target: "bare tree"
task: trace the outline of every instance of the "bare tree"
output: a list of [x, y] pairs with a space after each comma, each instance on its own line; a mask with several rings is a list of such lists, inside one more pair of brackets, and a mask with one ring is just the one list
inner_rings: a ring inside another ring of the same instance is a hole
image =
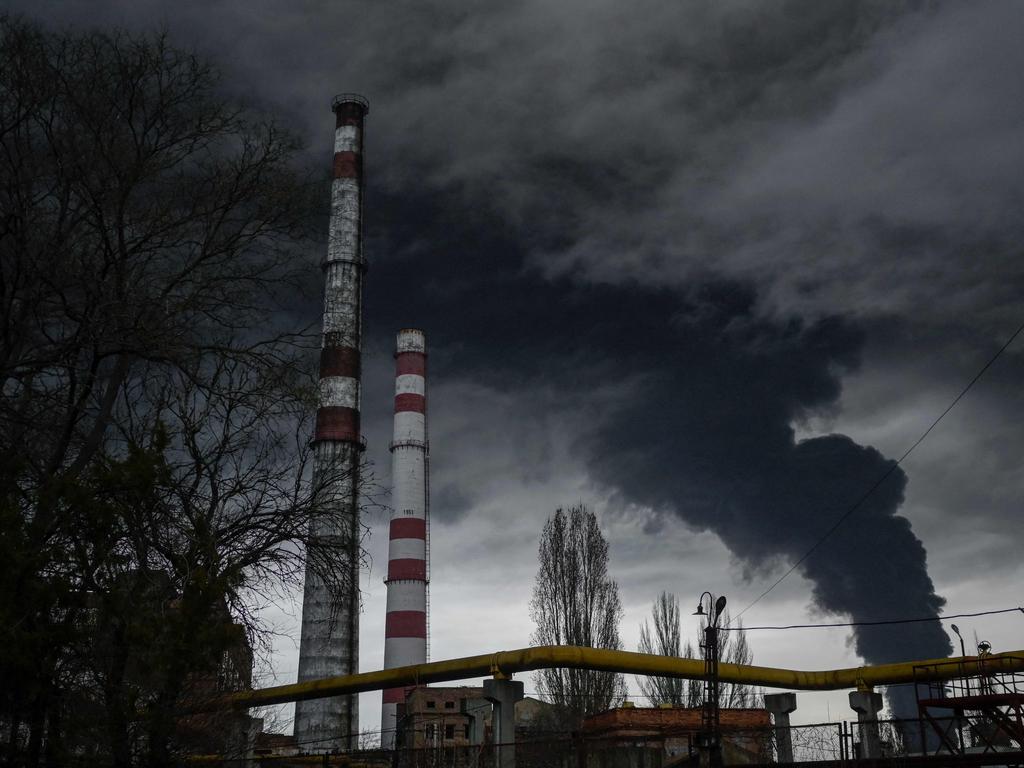
[[[748, 644], [746, 632], [743, 627], [742, 619], [738, 619], [734, 624], [731, 619], [727, 608], [721, 619], [721, 627], [729, 629], [719, 630], [719, 654], [722, 662], [740, 665], [750, 665], [753, 661], [753, 653]], [[724, 708], [747, 708], [763, 706], [763, 692], [758, 687], [737, 683], [723, 683], [720, 687], [720, 706]], [[702, 631], [707, 619], [702, 619]]]
[[[353, 550], [362, 551], [361, 543], [334, 536], [313, 548], [302, 546], [311, 525], [328, 523], [346, 531], [347, 513], [321, 491], [349, 478], [309, 472], [308, 423], [313, 410], [293, 372], [255, 366], [250, 360], [214, 358], [208, 367], [132, 390], [126, 409], [132, 413], [117, 419], [119, 435], [133, 446], [150, 440], [129, 471], [127, 484], [143, 497], [125, 504], [110, 499], [109, 526], [98, 529], [95, 509], [75, 510], [88, 514], [81, 524], [101, 546], [77, 547], [75, 572], [89, 574], [87, 588], [102, 599], [104, 624], [130, 626], [157, 620], [144, 646], [126, 641], [121, 647], [102, 636], [103, 645], [86, 658], [95, 681], [105, 692], [105, 706], [146, 711], [146, 763], [167, 764], [198, 745], [183, 729], [179, 715], [198, 700], [247, 683], [252, 661], [235, 682], [223, 680], [222, 657], [238, 646], [237, 630], [247, 633], [249, 645], [270, 652], [257, 610], [262, 603], [300, 585], [307, 560], [338, 600], [355, 588], [343, 567]], [[157, 574], [174, 609], [164, 600], [117, 599], [119, 583], [132, 583], [136, 574]], [[134, 662], [147, 673], [126, 678], [124, 664]], [[131, 725], [118, 735], [126, 744], [132, 741]], [[203, 723], [208, 734], [216, 723]]]
[[[639, 651], [643, 653], [690, 658], [694, 652], [688, 640], [684, 648], [681, 644], [680, 612], [678, 599], [673, 594], [663, 591], [652, 606], [653, 633], [646, 618], [640, 628]], [[700, 682], [678, 678], [654, 676], [639, 676], [637, 680], [641, 690], [650, 705], [669, 704], [679, 706], [695, 706], [700, 696]]]
[[[608, 545], [600, 530], [594, 513], [581, 504], [566, 511], [560, 508], [547, 521], [541, 535], [538, 555], [539, 566], [531, 603], [531, 614], [536, 626], [532, 639], [537, 645], [570, 645], [617, 649], [621, 647], [618, 626], [622, 613], [617, 583], [608, 576]], [[570, 669], [548, 669], [537, 673], [538, 688], [576, 723], [583, 717], [615, 706], [624, 699], [626, 691], [623, 676], [615, 673]]]
[[304, 551], [309, 526], [339, 513], [319, 491], [337, 479], [308, 472], [308, 416], [314, 408], [310, 337], [281, 327], [277, 311], [286, 292], [300, 288], [304, 263], [296, 244], [309, 237], [318, 186], [297, 170], [297, 142], [278, 126], [223, 97], [214, 67], [156, 35], [46, 33], [19, 19], [0, 16], [0, 621], [4, 651], [0, 658], [0, 731], [7, 736], [0, 761], [28, 766], [66, 764], [74, 755], [119, 766], [172, 764], [190, 721], [179, 716], [192, 700], [244, 682], [243, 675], [224, 676], [223, 655], [238, 644], [239, 625], [258, 650], [263, 633], [257, 603], [298, 582], [306, 556], [337, 596], [356, 585], [344, 583], [350, 541]]
[[[678, 599], [672, 593], [662, 592], [652, 606], [653, 634], [647, 619], [641, 624], [639, 650], [644, 653], [690, 658], [705, 659], [705, 650], [700, 638], [697, 643], [698, 655], [694, 656], [694, 646], [689, 640], [681, 647], [680, 613]], [[654, 676], [638, 678], [639, 687], [651, 705], [668, 704], [692, 708], [701, 706], [703, 693], [701, 681]], [[733, 628], [727, 610], [722, 617], [721, 626], [730, 628], [719, 632], [719, 657], [722, 662], [749, 665], [754, 658], [740, 619]], [[725, 683], [720, 685], [719, 706], [726, 708], [742, 708], [759, 706], [763, 697], [759, 690], [743, 684]], [[703, 639], [706, 622], [704, 617], [697, 636]]]

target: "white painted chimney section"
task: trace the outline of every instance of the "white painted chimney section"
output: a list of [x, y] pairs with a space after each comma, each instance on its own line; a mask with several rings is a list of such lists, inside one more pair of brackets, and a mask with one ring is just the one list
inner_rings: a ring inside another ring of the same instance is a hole
[[[427, 661], [429, 556], [429, 451], [426, 420], [426, 343], [423, 331], [405, 328], [397, 334], [395, 404], [392, 452], [392, 514], [390, 525], [388, 574], [386, 579], [387, 593], [384, 667], [388, 669]], [[398, 707], [405, 702], [406, 687], [383, 691], [381, 734], [382, 748], [389, 749], [395, 746]]]
[[[364, 119], [369, 107], [365, 99], [355, 94], [342, 94], [334, 99], [335, 131], [331, 214], [327, 253], [323, 263], [324, 279], [322, 340], [319, 375], [319, 394], [314, 443], [314, 477], [319, 501], [341, 513], [313, 520], [307, 544], [310, 549], [324, 543], [334, 546], [341, 541], [348, 554], [341, 566], [344, 594], [333, 596], [318, 571], [307, 564], [303, 601], [298, 671], [298, 682], [358, 672], [360, 535], [359, 506], [359, 475], [363, 442], [360, 430], [360, 397], [362, 329], [362, 276], [365, 268], [362, 251], [362, 160]], [[299, 748], [309, 753], [355, 750], [359, 738], [358, 697], [354, 694], [296, 702], [294, 733]]]

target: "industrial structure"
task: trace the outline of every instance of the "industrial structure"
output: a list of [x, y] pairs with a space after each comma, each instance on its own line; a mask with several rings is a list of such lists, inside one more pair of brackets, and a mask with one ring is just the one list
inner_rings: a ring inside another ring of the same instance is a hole
[[[403, 329], [397, 334], [393, 437], [390, 448], [392, 455], [392, 513], [389, 533], [384, 668], [392, 668], [424, 663], [427, 659], [429, 566], [429, 447], [427, 433], [426, 343], [424, 333], [414, 329]], [[394, 747], [398, 707], [405, 702], [406, 687], [384, 689], [382, 700], [381, 745], [385, 748]]]
[[[510, 680], [513, 674], [551, 668], [578, 669], [704, 680], [704, 660], [577, 646], [548, 646], [531, 647], [308, 681], [229, 694], [218, 706], [255, 707], [400, 686], [409, 686], [490, 676], [497, 680]], [[1024, 673], [1024, 649], [980, 657], [969, 656], [813, 671], [784, 669], [722, 662], [719, 666], [719, 680], [723, 683], [735, 683], [787, 690], [870, 690], [877, 686], [916, 684], [953, 679], [958, 673], [953, 661], [969, 664], [974, 677]]]
[[[849, 699], [857, 720], [794, 726], [788, 721], [798, 702], [792, 692], [765, 696], [766, 713], [755, 716], [755, 722], [720, 723], [724, 737], [744, 749], [723, 754], [726, 764], [847, 765], [859, 760], [865, 766], [1024, 765], [1024, 650], [1004, 653], [817, 671], [804, 671], [721, 663], [718, 672], [720, 682], [736, 682], [792, 691], [851, 689]], [[451, 751], [450, 766], [509, 768], [515, 766], [637, 768], [639, 752], [614, 756], [626, 741], [635, 741], [645, 755], [658, 744], [659, 761], [645, 762], [651, 768], [683, 765], [677, 736], [684, 735], [700, 756], [707, 740], [693, 738], [697, 712], [686, 715], [638, 715], [642, 718], [693, 718], [691, 725], [681, 721], [647, 734], [632, 726], [620, 733], [614, 728], [575, 739], [560, 730], [530, 744], [520, 744], [514, 730], [514, 711], [523, 694], [522, 682], [510, 679], [512, 674], [547, 668], [572, 668], [703, 680], [704, 660], [571, 646], [542, 646], [427, 663], [226, 695], [216, 706], [242, 708], [356, 692], [486, 676], [479, 699], [492, 704], [490, 754], [472, 743], [461, 754], [458, 725], [471, 724], [468, 718], [452, 718], [452, 740], [432, 731], [440, 745]], [[915, 720], [881, 721], [881, 698], [874, 687], [910, 683], [918, 690], [920, 714]], [[444, 689], [419, 688], [425, 712], [445, 699]], [[397, 757], [398, 766], [438, 764], [418, 760], [414, 740], [411, 753]], [[906, 730], [907, 724], [935, 729], [941, 740], [905, 738], [923, 732], [917, 727]], [[477, 696], [462, 695], [468, 705], [458, 713], [478, 715]], [[758, 742], [764, 749], [748, 748]]]
[[[420, 686], [407, 689], [401, 726], [393, 748], [401, 750], [452, 749], [495, 743], [496, 726], [492, 701], [487, 698], [487, 690], [481, 686], [434, 687]], [[526, 738], [537, 730], [538, 721], [552, 706], [535, 698], [525, 697], [514, 702], [513, 717], [516, 742]]]
[[[638, 707], [628, 704], [597, 713], [584, 719], [581, 727], [582, 735], [593, 743], [595, 750], [609, 755], [602, 763], [617, 765], [637, 763], [645, 766], [684, 761], [697, 750], [704, 726], [703, 708], [689, 708], [678, 706]], [[758, 763], [771, 749], [770, 713], [762, 708], [722, 708], [719, 713], [719, 721], [723, 734], [721, 745], [726, 765]]]
[[[314, 482], [317, 502], [330, 510], [309, 533], [298, 671], [298, 682], [358, 672], [359, 562], [360, 523], [358, 506], [360, 455], [364, 447], [360, 432], [361, 342], [362, 330], [362, 277], [365, 268], [362, 251], [362, 159], [364, 119], [369, 107], [365, 99], [352, 93], [335, 97], [332, 108], [336, 118], [331, 209], [327, 255], [323, 263], [324, 292], [318, 404], [314, 442]], [[296, 740], [310, 751], [327, 751], [353, 748], [358, 730], [358, 698], [351, 693], [297, 703], [294, 730]], [[317, 547], [341, 549], [348, 554], [342, 572], [327, 580], [316, 566]]]
[[[392, 511], [389, 532], [384, 670], [358, 672], [360, 539], [359, 480], [363, 441], [360, 429], [362, 294], [363, 126], [369, 105], [360, 95], [342, 94], [331, 104], [336, 120], [329, 244], [324, 262], [324, 300], [318, 405], [313, 445], [315, 498], [324, 510], [309, 530], [297, 684], [237, 691], [193, 711], [197, 713], [296, 702], [294, 736], [275, 756], [300, 761], [318, 752], [323, 765], [359, 748], [358, 692], [382, 690], [381, 748], [394, 751], [393, 767], [402, 768], [401, 754], [446, 749], [444, 766], [514, 768], [518, 765], [591, 766], [588, 753], [606, 768], [650, 763], [651, 768], [685, 765], [843, 763], [912, 758], [924, 765], [1024, 765], [1024, 652], [971, 656], [815, 672], [719, 663], [716, 651], [716, 620], [725, 604], [708, 595], [707, 661], [573, 646], [542, 646], [429, 663], [429, 447], [427, 425], [426, 339], [422, 331], [404, 328], [397, 334], [392, 460]], [[547, 668], [579, 669], [702, 680], [705, 684], [704, 710], [664, 711], [626, 707], [597, 715], [570, 739], [561, 730], [533, 736], [533, 751], [516, 748], [525, 734], [517, 719], [524, 702], [523, 683], [512, 675]], [[843, 720], [830, 736], [831, 723], [791, 727], [788, 716], [796, 709], [795, 690], [848, 690], [856, 734]], [[916, 728], [903, 728], [900, 746], [881, 726], [882, 699], [875, 686], [912, 684], [919, 702]], [[765, 696], [765, 708], [720, 714], [717, 705], [720, 681], [786, 690]], [[487, 677], [479, 688], [426, 688], [428, 684], [476, 677]], [[325, 574], [317, 552], [343, 553], [341, 570]]]

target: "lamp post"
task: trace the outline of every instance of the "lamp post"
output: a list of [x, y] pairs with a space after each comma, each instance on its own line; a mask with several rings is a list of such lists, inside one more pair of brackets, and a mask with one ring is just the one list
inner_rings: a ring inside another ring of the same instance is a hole
[[[971, 684], [970, 679], [965, 673], [965, 663], [962, 659], [957, 665], [958, 669], [962, 676], [962, 685], [958, 685], [957, 681], [953, 681], [951, 687], [952, 687], [954, 696], [964, 695], [971, 696]], [[963, 709], [955, 709], [958, 742], [962, 752], [965, 747]], [[961, 658], [966, 657], [965, 643], [957, 624], [950, 624], [951, 628], [958, 638], [961, 648]]]
[[[984, 662], [991, 654], [992, 645], [988, 641], [982, 640], [977, 643], [978, 655], [978, 666], [980, 671], [984, 671]], [[987, 695], [993, 693], [990, 680], [985, 674], [979, 674], [979, 687], [981, 695]]]
[[951, 628], [954, 633], [958, 638], [960, 643], [961, 649], [961, 653], [962, 657], [966, 657], [965, 645], [964, 640], [957, 625], [955, 624], [951, 624]]
[[[704, 697], [702, 709], [702, 729], [697, 741], [702, 750], [703, 761], [711, 768], [719, 768], [723, 765], [720, 732], [719, 691], [719, 659], [718, 624], [727, 601], [723, 595], [716, 600], [710, 592], [706, 591], [701, 594], [694, 615], [707, 617], [704, 632], [704, 657], [705, 663], [704, 686]], [[704, 607], [705, 596], [708, 604], [707, 612]]]

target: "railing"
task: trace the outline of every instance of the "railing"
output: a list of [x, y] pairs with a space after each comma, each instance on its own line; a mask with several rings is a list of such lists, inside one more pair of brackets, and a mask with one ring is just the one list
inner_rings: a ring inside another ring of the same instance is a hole
[[368, 111], [368, 100], [364, 97], [358, 94], [352, 93], [343, 93], [335, 96], [332, 101], [332, 108], [335, 108], [341, 104], [351, 102], [361, 105], [364, 109]]
[[[937, 702], [948, 699], [951, 706], [955, 706], [958, 700], [968, 699], [980, 696], [1007, 695], [1020, 695], [1024, 690], [1024, 674], [1019, 669], [1019, 664], [1024, 663], [1024, 656], [1001, 655], [997, 657], [990, 656], [960, 659], [914, 666], [915, 678], [918, 682], [919, 699]], [[933, 682], [936, 677], [947, 678], [939, 682]], [[993, 662], [997, 659], [999, 664], [993, 669]], [[941, 706], [937, 703], [930, 706]]]
[[[916, 686], [921, 727], [920, 741], [922, 750], [953, 755], [991, 754], [1024, 749], [1024, 675], [1017, 668], [1022, 656], [1003, 656], [994, 666], [991, 655], [924, 664], [914, 668], [920, 682]], [[936, 677], [947, 678], [942, 682], [933, 682]]]
[[[515, 746], [515, 768], [684, 768], [700, 764], [695, 730], [664, 730], [659, 733], [623, 730], [611, 735], [592, 736], [575, 731], [536, 731], [518, 734]], [[881, 756], [871, 759], [861, 756], [856, 720], [790, 726], [782, 731], [793, 745], [793, 765], [840, 768], [844, 766], [913, 766], [1024, 765], [1024, 752], [1010, 748], [988, 753], [977, 750], [960, 756], [923, 754], [915, 748], [917, 720], [879, 720]], [[495, 743], [469, 744], [465, 738], [436, 739], [426, 744], [424, 734], [415, 729], [407, 734], [412, 745], [392, 751], [370, 750], [334, 756], [346, 765], [386, 768], [497, 768]], [[775, 727], [741, 729], [722, 728], [722, 756], [724, 766], [779, 766]], [[265, 764], [286, 766], [290, 764], [285, 757]], [[322, 764], [334, 765], [330, 756]]]
[[[978, 746], [958, 755], [922, 753], [917, 747], [917, 720], [879, 720], [880, 756], [869, 759], [861, 754], [857, 720], [798, 725], [780, 729], [769, 727], [722, 729], [722, 754], [724, 766], [779, 766], [776, 736], [780, 733], [792, 743], [793, 763], [811, 768], [882, 768], [973, 766], [1024, 766], [1024, 752], [1018, 746], [986, 751]], [[592, 735], [572, 730], [519, 729], [515, 744], [515, 768], [684, 768], [700, 764], [695, 730], [666, 728], [657, 733], [625, 728], [609, 734]], [[261, 750], [252, 758], [204, 756], [187, 760], [188, 764], [204, 763], [247, 768], [254, 766], [345, 766], [349, 768], [499, 768], [495, 750], [508, 745], [467, 743], [458, 714], [453, 716], [455, 738], [448, 737], [443, 726], [428, 733], [424, 722], [403, 731], [408, 745], [394, 750], [364, 749], [349, 753], [322, 755], [313, 748], [306, 754], [295, 754], [304, 747], [300, 744], [276, 755], [272, 749]]]

